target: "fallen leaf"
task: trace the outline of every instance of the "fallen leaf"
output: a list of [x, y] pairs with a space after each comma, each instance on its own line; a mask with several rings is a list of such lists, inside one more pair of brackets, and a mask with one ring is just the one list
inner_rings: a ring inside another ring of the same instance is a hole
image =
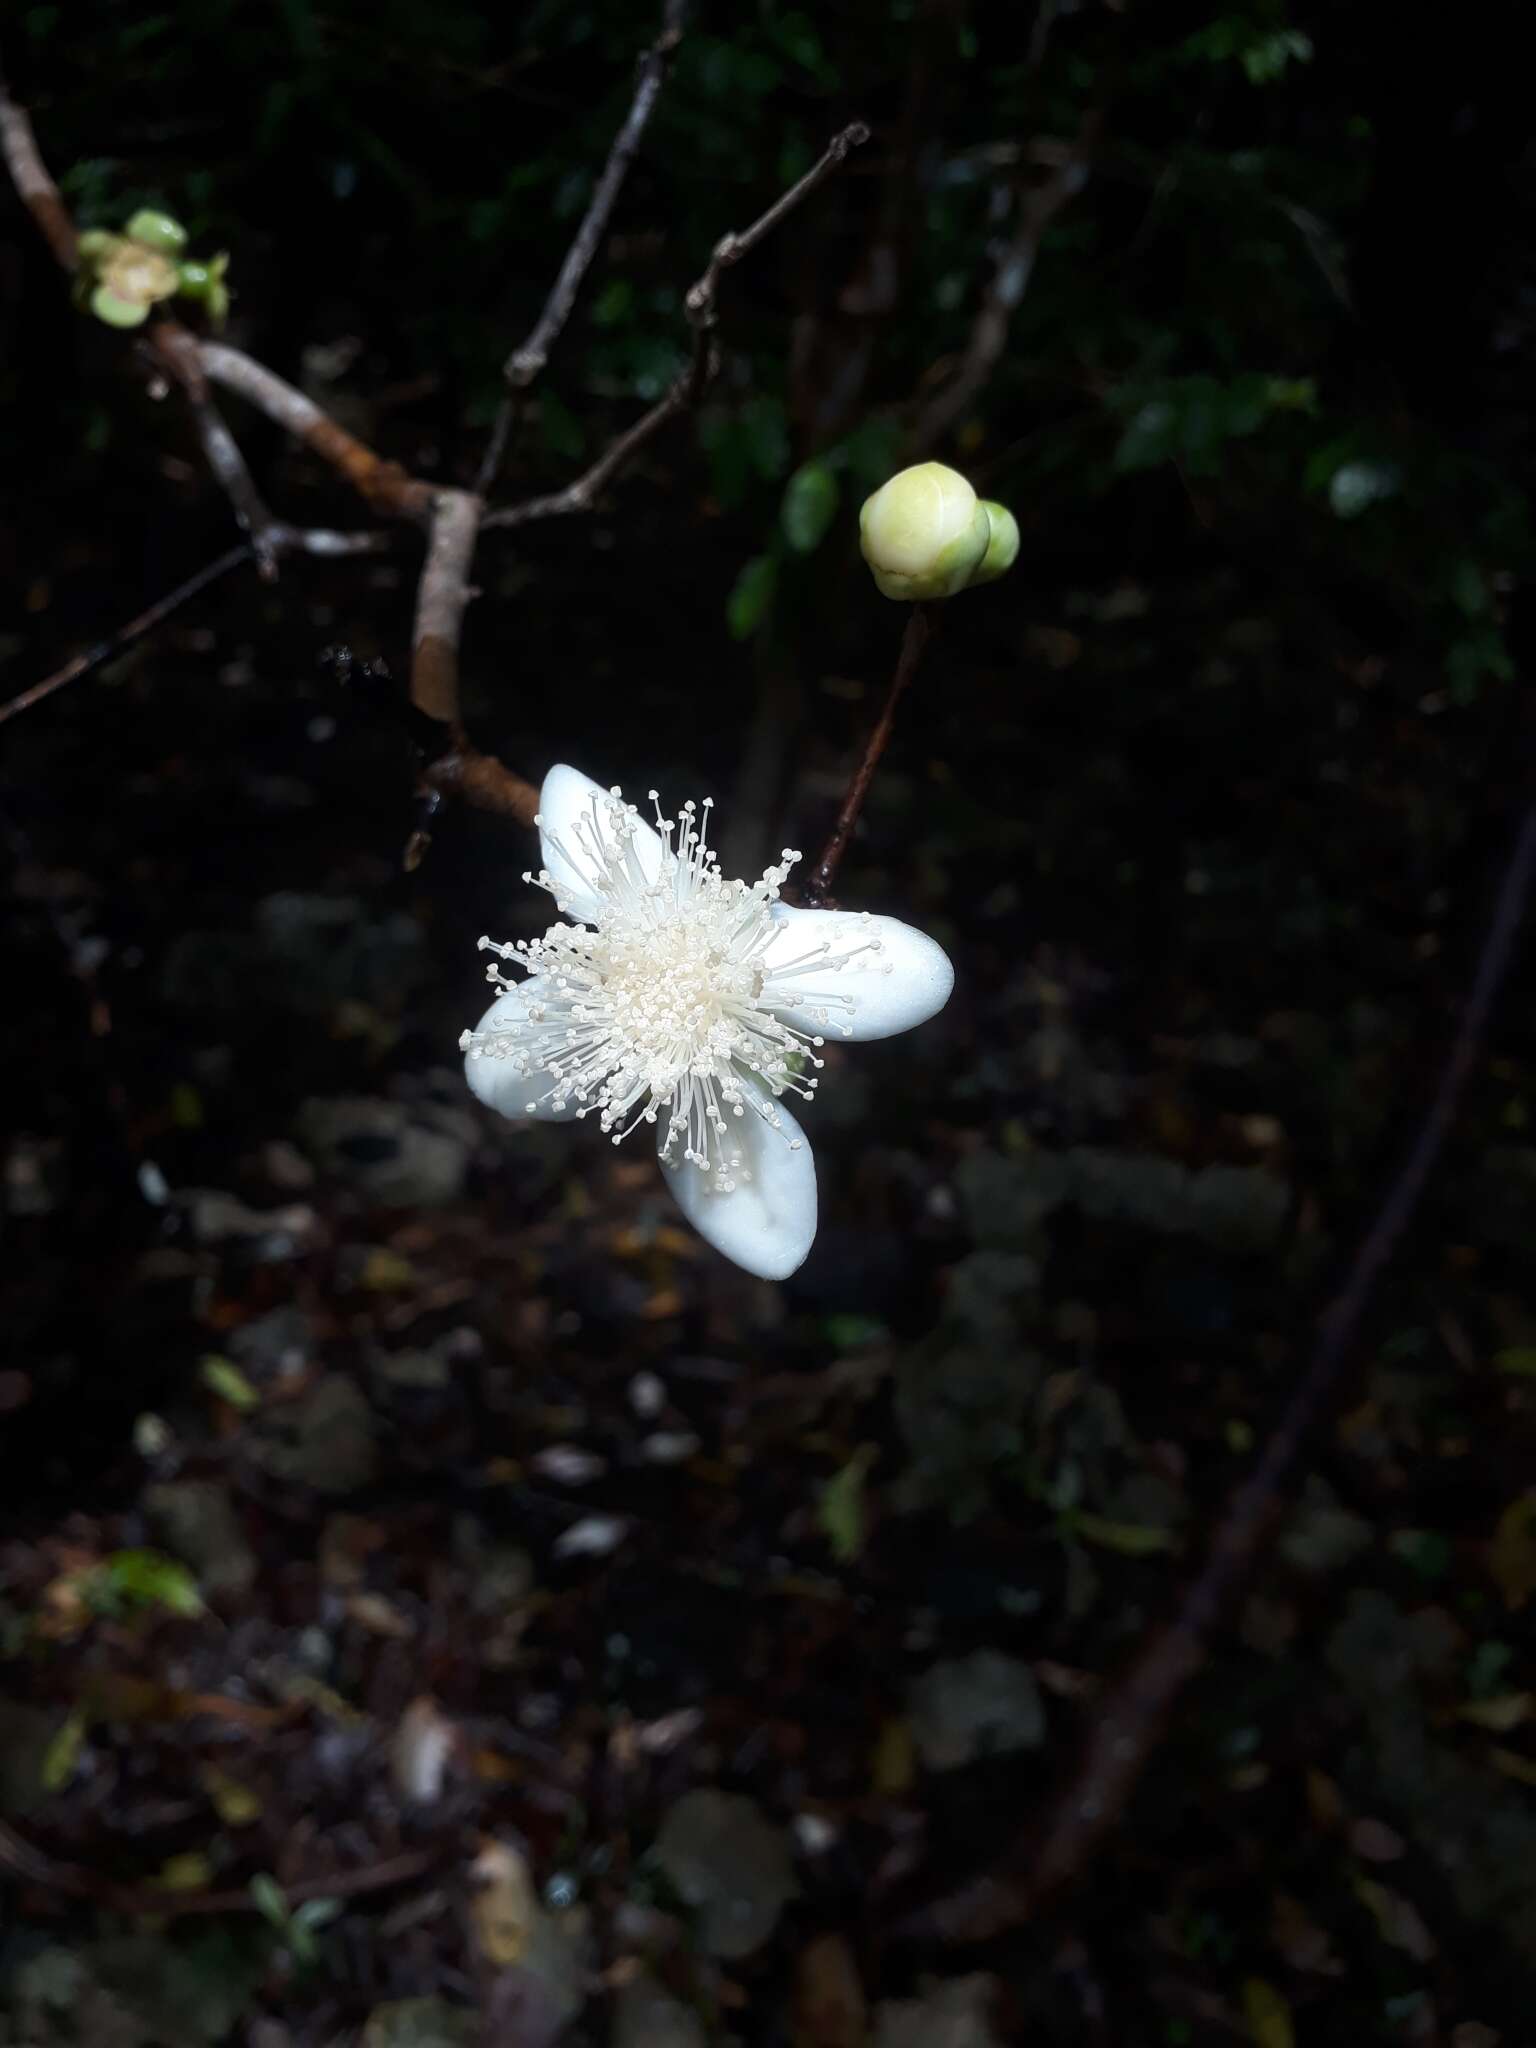
[[813, 1939], [802, 1952], [796, 1970], [794, 2001], [794, 2048], [861, 2048], [866, 2038], [867, 2008], [862, 1983], [847, 1941], [839, 1934], [824, 1934]]
[[247, 1412], [260, 1405], [260, 1395], [237, 1365], [223, 1355], [211, 1354], [201, 1359], [200, 1378], [205, 1386], [228, 1405], [242, 1412]]
[[221, 1821], [228, 1827], [237, 1828], [249, 1825], [259, 1818], [263, 1810], [260, 1798], [249, 1786], [225, 1772], [207, 1765], [199, 1773], [200, 1782]]
[[1505, 1733], [1521, 1725], [1530, 1717], [1536, 1696], [1529, 1692], [1515, 1692], [1462, 1703], [1456, 1711], [1459, 1718], [1495, 1733]]
[[1289, 2004], [1282, 1994], [1266, 1980], [1250, 1977], [1243, 1984], [1243, 2008], [1251, 2036], [1258, 2048], [1295, 2048], [1295, 2037]]
[[885, 1720], [876, 1739], [871, 1768], [872, 1781], [875, 1790], [888, 1796], [901, 1797], [910, 1792], [916, 1779], [916, 1748], [910, 1721], [904, 1717], [894, 1716]]
[[77, 1768], [88, 1726], [88, 1718], [82, 1706], [77, 1706], [68, 1716], [48, 1743], [42, 1762], [41, 1778], [44, 1789], [56, 1793], [69, 1783]]
[[374, 1247], [369, 1249], [358, 1276], [358, 1285], [367, 1292], [400, 1292], [417, 1284], [417, 1271], [409, 1260], [384, 1247]]
[[1368, 1861], [1380, 1863], [1395, 1861], [1401, 1858], [1406, 1850], [1406, 1843], [1401, 1835], [1381, 1821], [1370, 1817], [1364, 1817], [1352, 1823], [1349, 1833], [1350, 1844], [1356, 1854]]
[[1405, 1897], [1374, 1880], [1357, 1875], [1353, 1880], [1354, 1893], [1371, 1914], [1383, 1941], [1421, 1963], [1431, 1960], [1437, 1954], [1437, 1944], [1415, 1906]]
[[1146, 1556], [1175, 1549], [1179, 1546], [1176, 1533], [1168, 1528], [1114, 1520], [1084, 1511], [1073, 1511], [1069, 1516], [1071, 1532], [1100, 1546], [1128, 1556]]
[[1503, 1595], [1507, 1606], [1512, 1610], [1523, 1606], [1536, 1590], [1536, 1489], [1531, 1489], [1509, 1504], [1500, 1516], [1488, 1553], [1489, 1568]]
[[372, 1634], [395, 1640], [407, 1640], [415, 1635], [415, 1626], [404, 1614], [381, 1594], [361, 1590], [350, 1596], [346, 1604], [348, 1615]]
[[469, 1870], [472, 1887], [470, 1916], [477, 1946], [482, 1957], [495, 1969], [512, 1968], [526, 1955], [539, 1905], [526, 1859], [510, 1843], [489, 1839], [484, 1841]]
[[171, 1892], [186, 1893], [205, 1890], [212, 1884], [213, 1872], [209, 1858], [201, 1852], [191, 1851], [171, 1857], [161, 1867], [154, 1880], [157, 1887]]
[[865, 1535], [864, 1487], [866, 1475], [877, 1454], [872, 1446], [862, 1445], [824, 1486], [818, 1506], [818, 1521], [836, 1561], [843, 1564], [853, 1563], [862, 1552]]
[[430, 1696], [422, 1695], [412, 1702], [401, 1716], [390, 1745], [390, 1768], [393, 1781], [403, 1801], [423, 1806], [434, 1804], [442, 1795], [447, 1772], [457, 1741], [456, 1727]]

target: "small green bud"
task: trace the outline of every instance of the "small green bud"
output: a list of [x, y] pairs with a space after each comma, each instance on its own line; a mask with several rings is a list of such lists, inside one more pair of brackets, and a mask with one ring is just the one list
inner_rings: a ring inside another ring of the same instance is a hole
[[123, 298], [103, 284], [95, 287], [90, 296], [89, 305], [91, 312], [104, 323], [117, 328], [126, 329], [141, 325], [148, 317], [149, 306], [146, 302]]
[[221, 326], [228, 310], [229, 292], [224, 280], [229, 260], [227, 252], [222, 252], [209, 262], [185, 261], [178, 266], [179, 293], [200, 302], [206, 309], [211, 325]]
[[1016, 520], [1006, 507], [996, 501], [982, 500], [981, 504], [988, 517], [990, 528], [990, 540], [985, 556], [970, 580], [974, 586], [998, 579], [1011, 568], [1019, 553], [1020, 535]]
[[77, 235], [77, 254], [82, 263], [95, 264], [112, 252], [122, 239], [118, 235], [103, 229], [88, 229]]
[[185, 248], [188, 238], [186, 229], [177, 219], [162, 211], [145, 208], [136, 212], [126, 225], [125, 232], [128, 238], [161, 255], [175, 257]]
[[970, 483], [956, 471], [934, 461], [900, 471], [866, 501], [860, 513], [861, 550], [883, 595], [896, 600], [920, 602], [950, 597], [966, 587], [983, 561], [991, 541], [992, 526]]

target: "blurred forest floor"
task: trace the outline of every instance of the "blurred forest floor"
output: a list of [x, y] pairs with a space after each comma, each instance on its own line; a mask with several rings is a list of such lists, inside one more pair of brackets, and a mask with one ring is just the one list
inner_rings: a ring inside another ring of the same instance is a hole
[[[277, 584], [228, 580], [154, 637], [0, 734], [7, 999], [0, 1019], [0, 2039], [16, 2048], [611, 2043], [620, 2048], [1367, 2043], [1529, 2048], [1536, 2039], [1536, 967], [1520, 962], [1453, 1141], [1278, 1543], [1088, 1884], [1028, 1928], [967, 1951], [901, 1938], [910, 1904], [990, 1865], [1064, 1777], [1106, 1679], [1172, 1602], [1225, 1494], [1251, 1465], [1305, 1360], [1313, 1319], [1434, 1081], [1531, 756], [1520, 686], [1532, 287], [1508, 252], [1530, 196], [1504, 82], [1434, 52], [1367, 79], [1365, 32], [1266, 74], [1244, 54], [1308, 25], [1256, 8], [1212, 55], [1202, 14], [1118, 54], [1104, 163], [1046, 243], [1008, 355], [947, 448], [1018, 511], [1025, 549], [1010, 581], [950, 605], [843, 874], [843, 899], [930, 929], [957, 961], [956, 997], [929, 1027], [830, 1064], [812, 1115], [824, 1220], [811, 1262], [782, 1288], [729, 1269], [680, 1225], [646, 1149], [486, 1117], [464, 1090], [455, 1040], [484, 1000], [476, 938], [543, 925], [516, 826], [450, 808], [419, 871], [402, 872], [415, 757], [397, 702], [416, 558], [286, 564]], [[530, 774], [557, 759], [670, 801], [713, 793], [750, 874], [783, 844], [818, 845], [900, 638], [856, 557], [853, 512], [968, 319], [989, 246], [985, 205], [945, 171], [998, 135], [1072, 132], [1124, 26], [1084, 8], [1041, 57], [977, 9], [988, 92], [913, 113], [911, 43], [942, 11], [868, 5], [846, 50], [782, 9], [692, 36], [516, 478], [542, 489], [648, 397], [678, 347], [675, 285], [853, 112], [876, 122], [874, 153], [736, 293], [721, 389], [589, 518], [483, 540], [464, 650], [472, 729]], [[204, 162], [207, 247], [254, 215], [236, 331], [408, 464], [453, 475], [476, 449], [444, 423], [536, 307], [621, 104], [651, 12], [617, 3], [567, 26], [531, 7], [515, 63], [466, 8], [390, 9], [366, 54], [354, 9], [294, 10], [318, 35], [299, 100], [218, 141], [248, 51], [135, 45], [109, 9], [99, 47], [62, 49], [37, 9], [10, 60], [78, 206], [181, 200]], [[27, 617], [3, 642], [8, 697], [227, 544], [227, 509], [113, 337], [72, 313], [16, 207], [3, 267], [17, 464], [0, 534]], [[840, 319], [902, 171], [890, 127], [905, 107], [931, 191], [895, 306], [859, 328], [864, 381], [847, 422], [817, 421], [794, 350], [855, 348]], [[528, 185], [462, 247], [427, 245], [487, 182], [478, 136], [444, 159], [444, 134], [527, 65]], [[331, 480], [259, 426], [248, 447], [275, 503], [355, 522]], [[784, 537], [785, 480], [811, 458], [840, 480], [841, 511], [816, 548]], [[1442, 290], [1409, 332], [1408, 244], [1454, 222]], [[496, 250], [531, 211], [517, 306], [496, 298]], [[1285, 203], [1200, 185], [1248, 154]], [[358, 66], [376, 93], [362, 135], [332, 118]], [[407, 153], [414, 232], [369, 135]], [[1443, 137], [1431, 207], [1409, 140]], [[364, 226], [342, 223], [338, 164], [361, 180]], [[410, 138], [411, 63], [426, 67], [425, 137]], [[126, 67], [149, 111], [108, 115]]]

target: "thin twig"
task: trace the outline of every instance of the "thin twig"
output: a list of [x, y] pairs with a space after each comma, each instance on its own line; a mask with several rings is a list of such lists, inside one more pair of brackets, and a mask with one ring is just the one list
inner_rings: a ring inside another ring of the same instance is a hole
[[462, 725], [460, 685], [460, 647], [464, 614], [473, 592], [469, 580], [483, 507], [478, 495], [447, 489], [437, 499], [429, 532], [429, 543], [418, 587], [410, 677], [410, 697], [415, 708], [444, 728], [444, 749], [421, 768], [417, 788], [418, 816], [403, 853], [407, 872], [418, 868], [431, 842], [431, 826], [446, 795], [456, 795], [476, 806], [532, 825], [539, 796], [533, 784], [471, 744]]
[[[0, 724], [38, 704], [63, 687], [95, 669], [142, 638], [197, 594], [256, 554], [253, 544], [245, 541], [219, 557], [102, 640], [68, 662], [61, 669], [0, 706]], [[273, 520], [264, 529], [265, 542], [273, 554], [304, 553], [325, 559], [386, 552], [394, 543], [392, 534], [376, 531], [348, 532], [325, 528], [304, 528]]]
[[0, 706], [0, 725], [22, 713], [138, 641], [196, 595], [253, 556], [253, 547], [244, 541], [209, 564], [105, 638], [66, 663], [61, 669]]
[[504, 529], [589, 510], [604, 487], [668, 421], [694, 404], [717, 371], [720, 358], [714, 332], [718, 321], [717, 290], [721, 273], [739, 261], [843, 163], [852, 150], [868, 140], [868, 125], [855, 121], [834, 137], [819, 162], [745, 230], [725, 235], [716, 245], [705, 271], [685, 294], [685, 313], [694, 336], [690, 362], [656, 404], [623, 432], [582, 475], [560, 490], [488, 512], [481, 524], [486, 529]]
[[1006, 347], [1012, 319], [1029, 286], [1044, 235], [1057, 217], [1087, 183], [1093, 151], [1102, 125], [1102, 115], [1096, 108], [1085, 116], [1075, 146], [1043, 183], [1020, 194], [1018, 225], [1002, 252], [983, 295], [966, 348], [948, 381], [922, 411], [910, 439], [909, 452], [921, 452], [935, 444], [970, 405], [990, 377]]
[[486, 529], [504, 529], [562, 516], [588, 512], [605, 486], [671, 418], [692, 405], [701, 381], [701, 372], [692, 364], [675, 381], [658, 403], [614, 440], [586, 471], [560, 490], [493, 511], [481, 522]]
[[[114, 1912], [159, 1918], [234, 1914], [266, 1910], [252, 1892], [245, 1889], [181, 1891], [155, 1886], [121, 1886], [79, 1866], [60, 1862], [38, 1851], [13, 1829], [0, 1822], [0, 1878], [9, 1877], [67, 1896], [85, 1900]], [[414, 1881], [448, 1858], [452, 1847], [441, 1845], [412, 1850], [349, 1870], [337, 1871], [281, 1886], [282, 1896], [289, 1909], [316, 1899], [346, 1898], [388, 1889]]]
[[[483, 517], [483, 494], [443, 489], [380, 457], [269, 368], [228, 343], [196, 339], [168, 318], [158, 322], [151, 344], [166, 370], [186, 391], [207, 460], [250, 538], [250, 542], [134, 621], [118, 636], [4, 707], [0, 719], [26, 708], [134, 639], [232, 563], [254, 555], [265, 571], [289, 548], [336, 555], [369, 551], [384, 543], [372, 536], [297, 528], [273, 519], [206, 388], [210, 382], [236, 392], [344, 476], [378, 512], [427, 526], [429, 539], [419, 587], [411, 666], [412, 702], [445, 729], [448, 745], [418, 777], [419, 824], [406, 849], [407, 866], [416, 865], [429, 842], [428, 825], [448, 793], [531, 824], [538, 797], [532, 784], [469, 742], [460, 718], [459, 645], [475, 540], [482, 527], [511, 526], [588, 509], [604, 486], [673, 415], [694, 403], [718, 367], [716, 291], [720, 274], [744, 256], [864, 141], [869, 130], [856, 122], [836, 136], [821, 160], [748, 229], [723, 238], [685, 302], [694, 339], [690, 364], [662, 399], [566, 488]], [[686, 0], [666, 0], [661, 36], [643, 60], [634, 100], [540, 320], [508, 364], [509, 382], [526, 390], [567, 321], [659, 92], [667, 60], [679, 36]], [[0, 86], [0, 141], [14, 181], [62, 261], [73, 267], [74, 227], [36, 148], [29, 121]]]
[[532, 826], [538, 809], [538, 788], [495, 757], [472, 746], [460, 732], [445, 751], [421, 769], [417, 787], [419, 817], [405, 847], [404, 866], [408, 872], [417, 868], [431, 843], [431, 826], [445, 797], [455, 796], [476, 808]]
[[[244, 397], [345, 476], [377, 511], [422, 522], [430, 514], [437, 489], [375, 453], [267, 367], [228, 344], [196, 340], [178, 323], [163, 315], [150, 339], [153, 352], [193, 401], [199, 433], [215, 475], [230, 495], [242, 524], [248, 524], [259, 559], [262, 554], [260, 510], [265, 510], [232, 436], [209, 406], [205, 389], [197, 383], [197, 372]], [[76, 258], [76, 233], [72, 218], [41, 157], [28, 115], [11, 97], [0, 72], [0, 150], [16, 188], [64, 268], [73, 271]]]
[[419, 581], [412, 644], [410, 691], [412, 704], [427, 716], [457, 732], [460, 725], [459, 654], [463, 615], [470, 597], [469, 575], [481, 517], [481, 500], [470, 492], [446, 489], [438, 495], [431, 519], [428, 546]]
[[1204, 1565], [1184, 1594], [1174, 1618], [1154, 1630], [1097, 1708], [1079, 1763], [1040, 1827], [1026, 1832], [1002, 1866], [915, 1917], [907, 1931], [957, 1941], [983, 1940], [1030, 1917], [1047, 1899], [1084, 1875], [1098, 1849], [1124, 1812], [1185, 1688], [1206, 1662], [1212, 1636], [1244, 1587], [1274, 1527], [1312, 1431], [1339, 1394], [1355, 1341], [1381, 1276], [1399, 1250], [1451, 1128], [1480, 1054], [1491, 1010], [1506, 975], [1536, 877], [1536, 809], [1533, 803], [1524, 814], [1507, 861], [1458, 1028], [1426, 1114], [1335, 1296], [1321, 1315], [1309, 1364], [1252, 1473], [1233, 1493], [1216, 1526]]
[[262, 580], [271, 580], [276, 574], [278, 552], [271, 538], [275, 522], [250, 473], [242, 453], [209, 392], [196, 337], [172, 317], [155, 320], [145, 339], [151, 358], [176, 381], [185, 395], [208, 467], [229, 500], [237, 522], [249, 539]]
[[386, 515], [424, 522], [430, 517], [438, 494], [438, 486], [410, 475], [397, 463], [384, 459], [328, 416], [320, 407], [262, 363], [226, 343], [202, 340], [197, 349], [204, 375], [251, 403], [345, 477], [373, 508]]
[[298, 552], [326, 558], [337, 558], [381, 554], [393, 551], [399, 544], [395, 533], [377, 529], [349, 531], [318, 527], [301, 527], [275, 519], [267, 529], [267, 537], [279, 553]]
[[845, 162], [851, 151], [867, 142], [871, 131], [863, 121], [850, 124], [835, 136], [821, 158], [746, 230], [726, 234], [716, 245], [704, 275], [690, 288], [685, 302], [689, 318], [696, 327], [713, 327], [716, 317], [716, 293], [721, 273], [742, 260]]
[[77, 263], [77, 238], [73, 220], [54, 181], [42, 160], [28, 114], [11, 96], [3, 70], [0, 70], [0, 149], [18, 193], [62, 268], [72, 273]]
[[910, 608], [898, 660], [881, 713], [866, 742], [864, 750], [850, 780], [835, 823], [821, 855], [803, 887], [807, 907], [828, 907], [839, 867], [858, 820], [872, 779], [890, 738], [898, 702], [915, 675], [937, 624], [932, 605], [914, 603]]
[[494, 487], [518, 410], [529, 388], [546, 365], [554, 345], [569, 318], [662, 90], [668, 64], [680, 41], [687, 11], [687, 0], [666, 0], [660, 34], [640, 60], [634, 96], [628, 114], [614, 141], [587, 208], [537, 322], [525, 341], [508, 355], [502, 372], [511, 390], [499, 408], [474, 488], [482, 498]]

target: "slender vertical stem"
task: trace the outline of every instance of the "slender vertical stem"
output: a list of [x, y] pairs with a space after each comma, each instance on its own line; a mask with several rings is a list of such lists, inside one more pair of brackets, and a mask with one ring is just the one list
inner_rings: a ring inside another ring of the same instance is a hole
[[1398, 1252], [1450, 1131], [1483, 1047], [1489, 1016], [1509, 968], [1536, 879], [1536, 805], [1527, 806], [1508, 857], [1457, 1030], [1416, 1133], [1358, 1246], [1342, 1284], [1321, 1312], [1310, 1360], [1250, 1476], [1235, 1489], [1214, 1528], [1205, 1560], [1169, 1619], [1150, 1630], [1122, 1674], [1106, 1688], [1088, 1730], [1081, 1755], [1040, 1823], [1023, 1830], [1003, 1863], [913, 1918], [907, 1932], [959, 1942], [981, 1941], [1031, 1917], [1053, 1895], [1084, 1875], [1098, 1849], [1119, 1822], [1184, 1690], [1204, 1666], [1214, 1632], [1233, 1608], [1275, 1527], [1311, 1435], [1340, 1392], [1363, 1320], [1382, 1275]]
[[910, 609], [898, 661], [879, 716], [848, 785], [838, 816], [817, 864], [804, 886], [807, 907], [829, 907], [837, 872], [856, 824], [875, 772], [890, 739], [899, 700], [914, 677], [937, 624], [932, 605], [915, 603]]

